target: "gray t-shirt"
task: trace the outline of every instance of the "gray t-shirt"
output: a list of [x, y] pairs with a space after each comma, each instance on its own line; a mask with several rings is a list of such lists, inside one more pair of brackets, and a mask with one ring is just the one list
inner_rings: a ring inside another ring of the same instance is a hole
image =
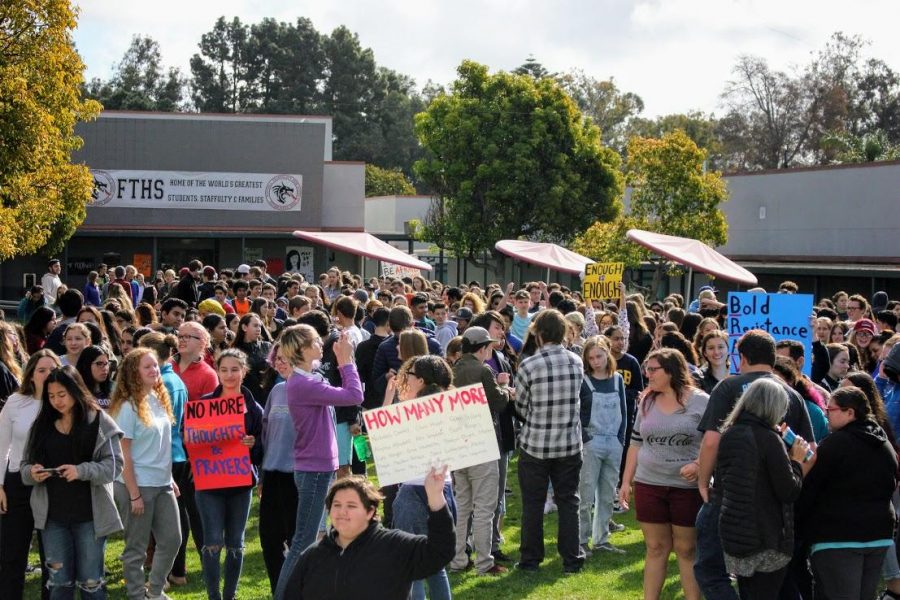
[[635, 481], [645, 484], [685, 488], [697, 488], [697, 482], [688, 482], [679, 475], [680, 469], [686, 464], [696, 460], [699, 456], [702, 434], [697, 427], [706, 409], [709, 396], [701, 390], [695, 388], [689, 396], [684, 407], [671, 414], [661, 412], [655, 402], [645, 413], [639, 406], [632, 434], [631, 445], [638, 447], [638, 457]]

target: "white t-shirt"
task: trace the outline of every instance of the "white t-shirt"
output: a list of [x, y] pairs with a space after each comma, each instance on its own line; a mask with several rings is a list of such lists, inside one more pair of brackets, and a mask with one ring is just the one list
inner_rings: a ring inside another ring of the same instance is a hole
[[56, 300], [57, 292], [62, 283], [58, 275], [48, 272], [43, 275], [41, 283], [44, 293], [45, 303], [50, 304], [54, 303]]
[[41, 401], [31, 396], [26, 396], [19, 393], [15, 393], [9, 396], [0, 414], [0, 463], [5, 464], [8, 459], [7, 471], [18, 473], [31, 427], [41, 409]]

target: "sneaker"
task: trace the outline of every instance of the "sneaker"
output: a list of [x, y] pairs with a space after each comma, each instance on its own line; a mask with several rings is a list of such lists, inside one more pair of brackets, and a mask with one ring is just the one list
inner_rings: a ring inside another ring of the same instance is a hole
[[608, 542], [603, 543], [598, 545], [594, 545], [593, 550], [599, 552], [605, 552], [615, 554], [626, 554], [626, 551], [623, 549], [615, 546]]
[[608, 525], [608, 529], [610, 533], [615, 533], [624, 531], [626, 527], [624, 524], [619, 524], [614, 521], [610, 518]]
[[178, 576], [170, 574], [167, 578], [168, 583], [174, 586], [182, 586], [187, 585], [188, 581], [186, 576]]
[[551, 500], [547, 500], [545, 503], [544, 512], [545, 515], [555, 512], [557, 512], [558, 508], [555, 502]]
[[591, 557], [593, 553], [592, 552], [590, 548], [589, 544], [581, 544], [581, 549], [584, 553], [585, 557]]
[[582, 565], [580, 565], [576, 567], [572, 567], [564, 568], [564, 574], [565, 576], [569, 576], [576, 575], [580, 573], [582, 569]]
[[494, 557], [495, 562], [512, 562], [512, 557], [506, 554], [501, 550], [496, 550], [498, 551], [492, 552], [493, 559]]
[[508, 568], [498, 564], [494, 564], [491, 568], [483, 572], [479, 572], [478, 575], [483, 576], [495, 576], [504, 574], [508, 573], [509, 569]]
[[538, 572], [539, 568], [537, 565], [533, 565], [519, 562], [514, 565], [516, 570], [530, 573], [534, 573]]

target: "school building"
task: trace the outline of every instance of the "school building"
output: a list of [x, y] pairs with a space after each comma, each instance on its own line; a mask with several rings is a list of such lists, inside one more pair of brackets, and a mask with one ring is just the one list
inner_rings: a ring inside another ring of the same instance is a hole
[[[333, 265], [370, 276], [379, 274], [379, 262], [292, 238], [293, 230], [368, 232], [432, 265], [430, 277], [449, 282], [544, 279], [547, 271], [504, 258], [496, 271], [461, 259], [413, 239], [415, 223], [424, 219], [432, 200], [426, 196], [364, 198], [364, 163], [332, 161], [332, 118], [321, 116], [184, 114], [104, 111], [96, 121], [78, 124], [77, 132], [85, 141], [73, 160], [89, 165], [95, 176], [94, 202], [87, 210], [87, 217], [61, 256], [63, 281], [79, 288], [96, 264], [133, 264], [150, 276], [164, 268], [180, 268], [194, 257], [218, 267], [230, 267], [262, 257], [274, 275], [290, 269], [312, 277]], [[900, 297], [900, 161], [869, 164], [806, 168], [725, 175], [731, 199], [722, 206], [729, 222], [729, 241], [720, 251], [754, 273], [762, 286], [773, 290], [782, 279], [791, 279], [818, 297], [842, 289], [869, 293], [883, 288], [892, 297]], [[46, 271], [46, 257], [31, 256], [0, 263], [0, 300], [15, 300]], [[631, 274], [636, 282], [646, 284], [653, 275], [646, 267]], [[667, 280], [662, 291], [683, 289], [684, 277]], [[577, 286], [577, 278], [551, 272], [551, 280]], [[694, 290], [708, 281], [702, 275], [694, 274]], [[718, 280], [714, 285], [723, 291], [738, 287]]]

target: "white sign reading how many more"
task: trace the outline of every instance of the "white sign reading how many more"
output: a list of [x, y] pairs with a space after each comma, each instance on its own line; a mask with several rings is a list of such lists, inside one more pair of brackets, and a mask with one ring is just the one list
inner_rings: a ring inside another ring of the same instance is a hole
[[448, 466], [451, 471], [492, 461], [499, 460], [499, 449], [484, 389], [481, 384], [475, 384], [366, 411], [363, 414], [372, 448], [379, 484], [384, 486], [423, 477], [432, 467]]

